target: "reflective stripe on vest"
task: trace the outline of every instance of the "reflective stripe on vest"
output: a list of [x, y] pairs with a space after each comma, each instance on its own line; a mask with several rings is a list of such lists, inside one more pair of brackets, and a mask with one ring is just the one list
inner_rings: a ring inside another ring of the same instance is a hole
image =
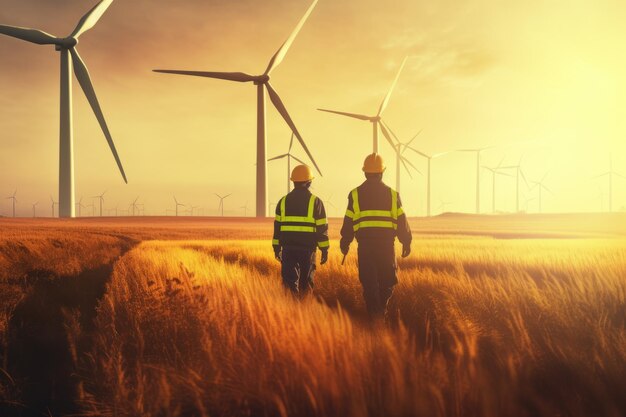
[[280, 215], [277, 216], [277, 221], [281, 222], [280, 229], [281, 232], [295, 232], [316, 233], [316, 221], [314, 217], [314, 208], [316, 197], [311, 195], [308, 206], [308, 211], [307, 216], [290, 216], [286, 215], [286, 196], [280, 201]]
[[380, 228], [397, 230], [397, 220], [399, 215], [398, 204], [398, 199], [397, 192], [391, 188], [391, 210], [365, 210], [361, 211], [358, 196], [358, 189], [354, 189], [351, 194], [353, 206], [353, 211], [348, 210], [345, 216], [352, 218], [353, 222], [353, 229], [355, 232], [364, 228]]

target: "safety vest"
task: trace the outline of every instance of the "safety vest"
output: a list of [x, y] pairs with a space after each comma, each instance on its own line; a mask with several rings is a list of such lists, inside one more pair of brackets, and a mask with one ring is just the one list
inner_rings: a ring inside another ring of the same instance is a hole
[[397, 230], [397, 222], [398, 218], [403, 212], [402, 208], [398, 209], [398, 195], [396, 191], [391, 189], [391, 210], [361, 210], [359, 203], [358, 189], [354, 189], [351, 193], [352, 199], [352, 210], [347, 209], [346, 216], [352, 219], [353, 223], [353, 229], [355, 232], [361, 229], [370, 228], [376, 228]]
[[283, 197], [280, 203], [280, 214], [276, 216], [276, 220], [280, 223], [280, 232], [293, 232], [316, 233], [316, 226], [320, 226], [326, 224], [327, 220], [325, 219], [316, 220], [314, 217], [314, 208], [316, 197], [311, 195], [308, 206], [308, 211], [307, 216], [289, 216], [286, 212], [286, 197]]

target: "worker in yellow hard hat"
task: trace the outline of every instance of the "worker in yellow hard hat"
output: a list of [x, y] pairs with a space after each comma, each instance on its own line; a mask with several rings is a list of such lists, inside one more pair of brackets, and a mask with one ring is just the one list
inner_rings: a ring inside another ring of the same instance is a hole
[[362, 169], [366, 178], [365, 182], [348, 194], [348, 204], [341, 232], [340, 248], [344, 256], [348, 254], [350, 243], [356, 238], [358, 245], [358, 258], [359, 276], [368, 313], [373, 320], [383, 318], [394, 287], [398, 282], [396, 272], [397, 267], [395, 254], [394, 243], [396, 236], [403, 246], [402, 257], [408, 256], [411, 251], [412, 234], [398, 193], [385, 184], [382, 180], [385, 169], [383, 158], [377, 152], [367, 156]]
[[328, 235], [328, 223], [323, 202], [309, 191], [313, 178], [311, 169], [305, 165], [298, 165], [292, 170], [291, 177], [295, 188], [280, 200], [276, 208], [276, 216], [274, 224], [274, 234], [272, 243], [276, 259], [282, 263], [281, 273], [284, 286], [295, 294], [305, 295], [312, 289], [314, 275], [316, 268], [316, 252], [318, 247], [321, 251], [321, 265], [325, 264], [328, 259], [329, 242]]

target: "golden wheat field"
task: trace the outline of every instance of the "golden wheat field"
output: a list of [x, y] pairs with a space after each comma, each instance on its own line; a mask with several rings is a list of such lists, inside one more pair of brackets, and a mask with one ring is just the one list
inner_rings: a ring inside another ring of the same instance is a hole
[[0, 394], [2, 415], [212, 416], [622, 416], [626, 414], [626, 223], [625, 215], [457, 216], [410, 220], [414, 230], [413, 254], [399, 261], [399, 283], [392, 298], [388, 325], [368, 324], [357, 275], [355, 246], [343, 267], [337, 247], [339, 221], [331, 221], [331, 256], [328, 264], [317, 268], [314, 296], [299, 301], [284, 291], [269, 240], [272, 226], [270, 221], [198, 219], [102, 219], [70, 221], [0, 220], [1, 355]]

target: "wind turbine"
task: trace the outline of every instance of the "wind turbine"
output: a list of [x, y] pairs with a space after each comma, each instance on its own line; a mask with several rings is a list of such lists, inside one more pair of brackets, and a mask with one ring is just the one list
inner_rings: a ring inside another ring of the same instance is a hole
[[373, 153], [378, 153], [378, 134], [379, 126], [384, 136], [393, 148], [394, 144], [385, 126], [382, 122], [382, 115], [388, 104], [392, 93], [397, 83], [401, 73], [406, 63], [408, 57], [405, 57], [402, 63], [390, 88], [380, 105], [376, 115], [370, 116], [361, 114], [351, 113], [333, 110], [318, 108], [319, 111], [327, 112], [361, 120], [372, 123], [373, 141]]
[[476, 155], [476, 214], [480, 214], [480, 157], [482, 152], [486, 150], [494, 148], [494, 146], [490, 146], [488, 147], [479, 148], [473, 149], [461, 149], [456, 152], [474, 152]]
[[515, 175], [514, 175], [516, 183], [516, 212], [519, 213], [520, 211], [520, 177], [522, 178], [528, 189], [528, 182], [521, 167], [521, 164], [523, 157], [522, 155], [517, 165], [513, 165], [509, 166], [501, 167], [501, 169], [515, 169]]
[[140, 197], [138, 196], [131, 204], [132, 212], [132, 216], [135, 216], [136, 214], [136, 210], [139, 210], [139, 206], [137, 203], [137, 202]]
[[59, 170], [59, 217], [74, 217], [75, 213], [74, 161], [72, 115], [72, 86], [71, 73], [72, 69], [84, 93], [88, 100], [105, 136], [124, 180], [127, 184], [127, 179], [112, 138], [105, 120], [92, 83], [88, 70], [76, 49], [80, 36], [95, 25], [110, 5], [113, 0], [102, 0], [81, 19], [75, 29], [68, 37], [59, 38], [39, 30], [0, 25], [0, 34], [6, 35], [40, 45], [55, 45], [55, 49], [60, 52], [61, 57], [60, 104], [60, 147]]
[[609, 212], [612, 212], [613, 200], [613, 176], [617, 176], [622, 178], [626, 178], [625, 176], [613, 170], [612, 155], [610, 155], [609, 162], [609, 171], [592, 178], [600, 178], [608, 175], [609, 183], [609, 188], [608, 192], [609, 198]]
[[270, 60], [264, 73], [256, 76], [240, 72], [211, 72], [168, 70], [155, 70], [155, 72], [212, 78], [238, 82], [253, 82], [257, 87], [257, 140], [256, 205], [256, 216], [262, 218], [267, 216], [266, 208], [267, 200], [267, 172], [266, 149], [266, 123], [265, 114], [266, 100], [265, 96], [266, 90], [272, 103], [293, 132], [317, 170], [321, 174], [320, 170], [295, 125], [280, 97], [270, 83], [270, 76], [273, 70], [281, 63], [296, 37], [319, 0], [314, 0], [291, 34]]
[[288, 153], [284, 154], [268, 159], [268, 162], [285, 158], [287, 158], [287, 193], [291, 192], [291, 182], [290, 178], [291, 172], [291, 158], [302, 164], [306, 164], [302, 160], [291, 154], [293, 143], [294, 136], [292, 132], [291, 140], [289, 146]]
[[16, 196], [17, 190], [15, 190], [13, 194], [10, 196], [6, 198], [12, 200], [12, 217], [15, 218], [16, 216], [16, 204], [17, 200]]
[[431, 155], [424, 153], [409, 145], [407, 145], [407, 149], [411, 150], [416, 153], [427, 159], [427, 216], [430, 217], [431, 215], [431, 165], [432, 159], [451, 153], [450, 151], [446, 152], [443, 152]]
[[222, 210], [221, 211], [221, 215], [223, 218], [224, 214], [224, 200], [228, 197], [232, 195], [233, 194], [224, 195], [226, 196], [221, 196], [217, 194], [215, 194], [220, 200], [219, 206], [218, 207], [218, 211]]
[[547, 191], [551, 194], [554, 194], [549, 188], [545, 186], [545, 180], [549, 173], [550, 172], [546, 172], [540, 181], [531, 181], [531, 184], [533, 184], [533, 188], [538, 187], [538, 203], [539, 213], [542, 213], [542, 192], [543, 190]]
[[394, 149], [396, 156], [396, 190], [399, 194], [400, 190], [400, 174], [401, 170], [400, 167], [402, 163], [411, 179], [412, 176], [408, 166], [410, 166], [417, 172], [421, 175], [421, 173], [407, 158], [403, 156], [404, 152], [408, 149], [408, 146], [421, 134], [421, 130], [409, 141], [405, 143], [402, 143], [388, 125], [381, 121], [381, 122], [393, 136], [397, 142], [394, 145]]
[[240, 207], [240, 208], [244, 210], [244, 217], [247, 217], [248, 203], [247, 201], [245, 205]]
[[513, 177], [512, 175], [502, 172], [501, 171], [501, 167], [504, 157], [497, 166], [493, 167], [483, 166], [483, 168], [489, 170], [492, 175], [492, 213], [496, 214], [496, 176], [499, 175]]
[[39, 203], [40, 202], [35, 202], [37, 203], [32, 204], [33, 212], [33, 218], [36, 218], [36, 207]]
[[183, 204], [178, 202], [175, 196], [173, 196], [175, 203], [175, 215], [178, 216], [179, 216], [179, 206], [185, 207], [185, 205]]
[[104, 200], [104, 196], [107, 192], [107, 190], [105, 190], [102, 194], [95, 196], [91, 197], [99, 200], [99, 214], [102, 218]]
[[52, 195], [50, 195], [51, 205], [51, 209], [52, 217], [55, 217], [55, 211], [54, 209], [55, 205], [58, 205], [58, 202], [55, 202]]
[[604, 212], [604, 199], [606, 196], [606, 194], [602, 188], [603, 187], [598, 187], [598, 194], [597, 196], [600, 200], [601, 212]]
[[81, 196], [78, 202], [76, 203], [75, 204], [78, 210], [78, 217], [81, 217], [82, 213], [82, 209], [86, 207], [86, 206], [83, 205], [82, 202], [83, 197]]

